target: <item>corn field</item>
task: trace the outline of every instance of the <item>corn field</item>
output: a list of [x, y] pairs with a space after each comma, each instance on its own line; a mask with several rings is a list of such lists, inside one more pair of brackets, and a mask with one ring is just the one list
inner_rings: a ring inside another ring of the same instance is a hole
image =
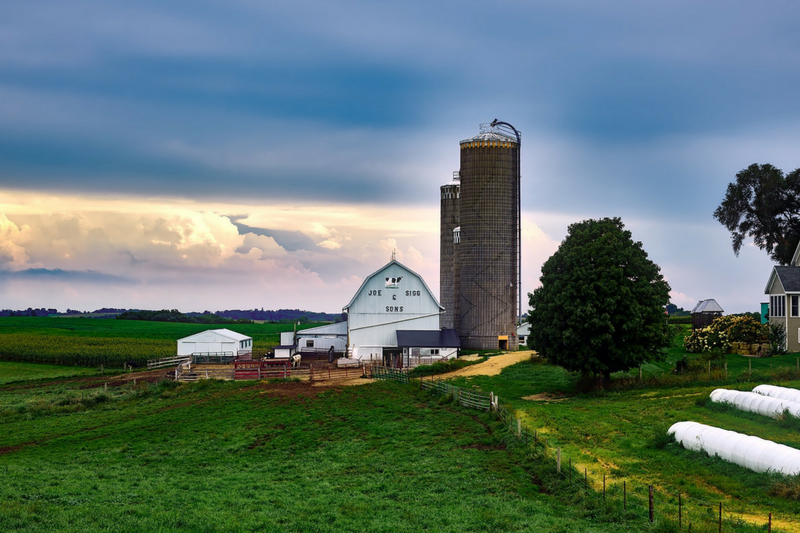
[[64, 365], [121, 367], [125, 364], [139, 366], [146, 366], [147, 360], [172, 355], [175, 351], [175, 342], [168, 340], [104, 337], [89, 337], [20, 333], [0, 334], [0, 360]]

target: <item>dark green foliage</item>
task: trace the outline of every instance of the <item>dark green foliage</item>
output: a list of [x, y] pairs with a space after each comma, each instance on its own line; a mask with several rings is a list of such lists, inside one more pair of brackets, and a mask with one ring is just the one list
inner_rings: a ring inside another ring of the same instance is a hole
[[248, 319], [237, 319], [225, 318], [218, 315], [209, 313], [199, 314], [185, 314], [175, 309], [171, 310], [158, 310], [160, 311], [140, 310], [131, 310], [120, 314], [115, 318], [123, 320], [138, 320], [164, 322], [173, 322], [203, 324], [249, 324], [253, 322]]
[[755, 245], [766, 251], [773, 260], [783, 265], [789, 265], [800, 238], [800, 168], [784, 176], [783, 171], [769, 164], [753, 164], [737, 173], [735, 182], [728, 185], [725, 197], [714, 213], [714, 217], [731, 232], [733, 252], [738, 256], [746, 237], [751, 237]]
[[768, 322], [769, 335], [768, 333], [770, 347], [769, 350], [769, 355], [781, 355], [786, 353], [786, 330], [783, 324], [774, 322]]
[[530, 295], [530, 314], [531, 332], [528, 345], [552, 362], [569, 370], [608, 377], [613, 372], [630, 369], [646, 361], [659, 359], [665, 346], [669, 345], [671, 338], [664, 312], [669, 299], [669, 286], [660, 273], [657, 265], [649, 260], [640, 242], [635, 242], [619, 218], [590, 220], [570, 225], [567, 236], [556, 252], [542, 267], [541, 286]]

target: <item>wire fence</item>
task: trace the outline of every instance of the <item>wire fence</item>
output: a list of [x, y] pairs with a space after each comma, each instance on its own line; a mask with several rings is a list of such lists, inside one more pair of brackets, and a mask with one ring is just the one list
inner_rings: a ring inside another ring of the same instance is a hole
[[[449, 396], [464, 407], [483, 410], [491, 410], [513, 439], [526, 448], [526, 460], [537, 475], [551, 483], [554, 491], [568, 495], [572, 503], [579, 503], [614, 520], [622, 520], [641, 524], [643, 529], [659, 526], [669, 531], [716, 532], [740, 532], [773, 531], [773, 515], [769, 512], [754, 513], [742, 506], [737, 507], [735, 502], [708, 501], [684, 493], [672, 491], [650, 484], [632, 483], [625, 479], [618, 479], [598, 469], [591, 470], [573, 463], [572, 459], [563, 454], [561, 448], [548, 441], [548, 437], [531, 428], [499, 401], [495, 394], [452, 385], [441, 380], [420, 380], [420, 388], [440, 396]], [[792, 517], [781, 517], [784, 524], [791, 523], [794, 531], [797, 525]]]
[[395, 381], [408, 384], [410, 382], [407, 370], [397, 369], [380, 365], [369, 365], [370, 378], [374, 379]]

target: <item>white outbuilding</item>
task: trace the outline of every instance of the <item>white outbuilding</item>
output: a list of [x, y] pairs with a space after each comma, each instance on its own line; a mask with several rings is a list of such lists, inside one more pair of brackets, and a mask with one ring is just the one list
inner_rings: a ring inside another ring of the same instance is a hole
[[245, 353], [252, 353], [252, 338], [242, 334], [223, 328], [221, 329], [208, 330], [177, 340], [177, 355], [208, 354], [228, 354], [235, 356]]
[[[420, 275], [411, 270], [394, 259], [390, 262], [366, 278], [351, 300], [343, 309], [348, 315], [348, 351], [351, 358], [369, 361], [383, 361], [389, 364], [401, 364], [403, 348], [398, 345], [397, 330], [412, 331], [431, 331], [440, 333], [440, 316], [444, 309], [438, 302]], [[429, 348], [425, 346], [414, 346], [414, 348]]]

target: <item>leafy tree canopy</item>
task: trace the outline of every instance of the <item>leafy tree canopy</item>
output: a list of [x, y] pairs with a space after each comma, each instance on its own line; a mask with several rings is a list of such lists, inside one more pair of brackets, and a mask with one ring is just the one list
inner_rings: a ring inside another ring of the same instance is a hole
[[738, 256], [746, 237], [751, 237], [755, 245], [766, 251], [775, 262], [784, 265], [789, 265], [800, 238], [800, 168], [784, 176], [782, 170], [768, 164], [753, 164], [738, 173], [735, 182], [728, 185], [726, 194], [724, 199], [714, 212], [714, 217], [731, 232], [733, 252]]
[[635, 242], [619, 218], [605, 218], [601, 220], [588, 220], [570, 225], [567, 236], [558, 249], [542, 267], [541, 286], [529, 295], [531, 333], [527, 344], [548, 360], [569, 370], [608, 378], [612, 372], [633, 368], [646, 361], [661, 358], [669, 339], [664, 307], [669, 301], [669, 285], [663, 278], [657, 265], [649, 260], [640, 242]]

